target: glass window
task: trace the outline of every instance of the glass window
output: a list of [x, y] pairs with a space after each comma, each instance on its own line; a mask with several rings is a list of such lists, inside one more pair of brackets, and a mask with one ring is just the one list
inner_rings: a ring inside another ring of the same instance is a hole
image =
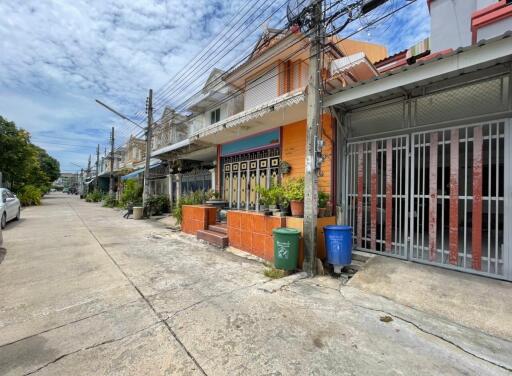
[[211, 122], [211, 124], [213, 124], [220, 121], [220, 108], [219, 108], [210, 112]]

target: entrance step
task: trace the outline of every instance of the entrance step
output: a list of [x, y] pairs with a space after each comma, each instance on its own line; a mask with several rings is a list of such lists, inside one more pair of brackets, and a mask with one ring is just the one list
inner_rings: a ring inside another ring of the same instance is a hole
[[207, 242], [212, 245], [222, 248], [224, 248], [228, 246], [228, 236], [225, 234], [220, 232], [208, 230], [198, 230], [196, 235], [197, 239], [203, 240]]
[[227, 225], [225, 224], [216, 223], [218, 224], [208, 226], [208, 230], [215, 232], [221, 233], [227, 235], [228, 231], [227, 230]]
[[353, 250], [352, 253], [352, 259], [358, 261], [363, 262], [363, 263], [368, 261], [375, 256], [374, 254], [367, 252]]

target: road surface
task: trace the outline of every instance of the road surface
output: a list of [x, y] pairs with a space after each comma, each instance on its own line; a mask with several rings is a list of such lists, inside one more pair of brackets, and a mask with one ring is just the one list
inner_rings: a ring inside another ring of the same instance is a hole
[[125, 220], [119, 211], [84, 202], [73, 196], [52, 194], [43, 200], [43, 206], [23, 209], [21, 221], [9, 224], [4, 234], [5, 242], [0, 265], [0, 375], [296, 375], [300, 374], [373, 375], [460, 375], [491, 375], [510, 374], [512, 347], [510, 342], [468, 329], [347, 286], [330, 277], [303, 279], [298, 275], [273, 281], [262, 275], [265, 267], [259, 263], [197, 242], [194, 238], [172, 232], [156, 221]]

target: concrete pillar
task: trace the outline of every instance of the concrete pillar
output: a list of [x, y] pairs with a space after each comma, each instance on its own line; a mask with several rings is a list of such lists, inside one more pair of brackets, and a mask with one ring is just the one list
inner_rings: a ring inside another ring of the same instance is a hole
[[213, 168], [209, 170], [209, 171], [211, 175], [211, 184], [212, 190], [216, 190], [216, 170], [217, 169]]
[[180, 173], [179, 173], [175, 175], [176, 179], [176, 203], [179, 203], [181, 198], [181, 178], [182, 174]]
[[170, 207], [172, 210], [173, 206], [173, 194], [172, 177], [172, 173], [169, 173], [167, 177], [168, 181], [168, 191]]

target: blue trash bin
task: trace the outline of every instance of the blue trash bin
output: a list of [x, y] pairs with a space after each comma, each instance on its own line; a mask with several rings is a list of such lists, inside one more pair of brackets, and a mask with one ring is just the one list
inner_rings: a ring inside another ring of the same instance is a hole
[[328, 263], [336, 267], [350, 265], [352, 262], [352, 227], [350, 226], [334, 225], [324, 226], [325, 243]]

